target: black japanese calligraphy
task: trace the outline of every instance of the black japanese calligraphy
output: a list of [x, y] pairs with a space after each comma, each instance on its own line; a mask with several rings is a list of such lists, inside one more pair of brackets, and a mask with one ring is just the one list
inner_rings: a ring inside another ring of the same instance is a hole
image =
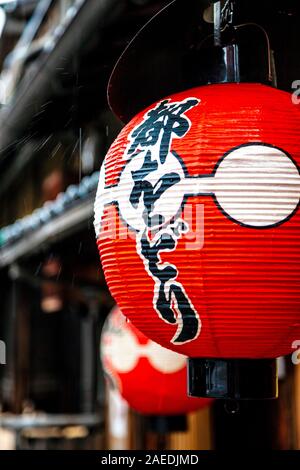
[[[201, 324], [199, 316], [187, 295], [183, 287], [177, 279], [179, 273], [177, 267], [171, 264], [161, 262], [160, 255], [163, 252], [176, 250], [178, 239], [189, 230], [188, 224], [181, 220], [175, 212], [172, 220], [167, 221], [164, 215], [167, 211], [164, 205], [162, 196], [171, 188], [181, 181], [182, 174], [174, 166], [174, 157], [172, 153], [172, 139], [181, 138], [189, 131], [191, 124], [185, 113], [200, 102], [194, 98], [190, 98], [180, 102], [162, 101], [157, 106], [146, 113], [142, 122], [130, 133], [127, 156], [130, 161], [136, 159], [141, 162], [140, 166], [131, 170], [132, 188], [129, 197], [129, 202], [134, 210], [142, 204], [143, 208], [141, 213], [144, 223], [144, 228], [138, 235], [138, 252], [143, 260], [146, 269], [155, 282], [154, 307], [161, 319], [170, 324], [177, 325], [177, 330], [172, 340], [176, 344], [194, 340], [200, 332]], [[150, 235], [152, 230], [156, 233], [153, 239]]]
[[194, 339], [198, 334], [200, 327], [200, 320], [198, 314], [186, 294], [182, 285], [176, 281], [178, 274], [178, 270], [173, 264], [161, 263], [160, 254], [165, 251], [169, 252], [175, 250], [177, 245], [178, 239], [189, 230], [188, 226], [183, 220], [179, 219], [166, 228], [159, 231], [152, 241], [149, 238], [147, 229], [142, 234], [140, 240], [140, 253], [146, 268], [155, 281], [156, 288], [154, 298], [154, 306], [161, 318], [168, 323], [178, 325], [178, 329], [172, 341], [175, 343], [183, 343]]

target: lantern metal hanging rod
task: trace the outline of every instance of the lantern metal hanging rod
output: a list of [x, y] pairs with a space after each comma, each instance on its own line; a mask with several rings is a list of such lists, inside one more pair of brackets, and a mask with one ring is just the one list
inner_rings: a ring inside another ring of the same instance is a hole
[[[249, 22], [237, 25], [234, 25], [234, 10], [236, 4], [234, 0], [227, 0], [223, 6], [221, 1], [214, 3], [213, 8], [214, 30], [214, 45], [217, 47], [222, 47], [222, 33], [231, 26], [235, 30], [246, 27], [254, 27], [259, 29], [264, 35], [266, 40], [268, 61], [268, 81], [276, 87], [276, 83], [272, 65], [272, 53], [269, 35], [265, 29], [260, 25], [254, 22]], [[229, 78], [229, 81], [240, 81], [238, 47], [236, 43], [229, 46], [224, 47], [226, 56], [227, 74]]]
[[214, 42], [215, 46], [221, 46], [221, 2], [219, 1], [216, 3], [215, 3], [213, 7], [214, 11]]
[[233, 24], [233, 20], [235, 3], [233, 0], [227, 0], [223, 6], [221, 1], [214, 3], [213, 7], [214, 29], [214, 38], [215, 46], [221, 46], [222, 41], [221, 40], [221, 35], [222, 31], [224, 31], [226, 27]]
[[222, 43], [222, 33], [228, 26], [233, 26], [233, 22], [235, 2], [231, 0], [227, 0], [222, 9], [222, 1], [215, 2], [213, 6], [214, 16], [214, 45], [217, 47], [222, 47], [224, 52], [224, 60], [226, 69], [227, 81], [230, 82], [240, 82], [240, 74], [238, 43], [234, 42], [231, 44], [223, 46]]

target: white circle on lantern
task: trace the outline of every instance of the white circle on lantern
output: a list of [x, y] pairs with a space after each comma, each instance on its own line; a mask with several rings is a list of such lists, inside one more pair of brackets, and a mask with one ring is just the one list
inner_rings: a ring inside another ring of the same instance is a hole
[[149, 341], [146, 347], [144, 347], [143, 356], [147, 357], [152, 366], [157, 370], [163, 373], [175, 373], [182, 369], [186, 366], [186, 357], [182, 355], [171, 350], [165, 348], [154, 342], [150, 340]]
[[108, 358], [116, 370], [121, 373], [126, 373], [132, 371], [136, 367], [139, 357], [136, 340], [133, 333], [124, 325], [123, 329], [112, 332], [108, 330], [103, 333], [101, 352], [103, 359]]
[[213, 188], [215, 197], [220, 207], [230, 218], [239, 223], [251, 227], [266, 228], [283, 222], [293, 214], [299, 204], [300, 186], [300, 180], [299, 171], [296, 165], [284, 151], [268, 145], [248, 144], [235, 149], [226, 155], [218, 166], [214, 177]]
[[[162, 222], [158, 224], [152, 222], [151, 226], [147, 225], [144, 218], [145, 208], [144, 199], [142, 194], [136, 207], [134, 207], [130, 200], [130, 196], [134, 188], [135, 183], [132, 173], [140, 170], [144, 163], [148, 149], [140, 152], [131, 159], [122, 171], [118, 186], [115, 190], [115, 198], [118, 202], [120, 214], [123, 219], [129, 226], [137, 231], [143, 231], [146, 226], [153, 229], [158, 227], [170, 221], [180, 210], [185, 195], [176, 188], [176, 183], [164, 191], [158, 199], [154, 202], [152, 212], [149, 214], [151, 218], [155, 217], [162, 216]], [[141, 179], [150, 183], [155, 191], [159, 190], [161, 178], [171, 173], [177, 175], [180, 180], [184, 179], [184, 172], [183, 167], [180, 161], [174, 154], [169, 152], [164, 163], [160, 163], [158, 155], [153, 156], [153, 160], [158, 163], [158, 168]]]
[[120, 373], [127, 373], [133, 370], [137, 366], [138, 362], [141, 358], [147, 358], [153, 368], [163, 373], [175, 373], [186, 366], [186, 357], [173, 351], [169, 350], [150, 340], [144, 344], [140, 344], [134, 333], [130, 330], [124, 321], [121, 329], [111, 331], [107, 330], [103, 333], [101, 351], [102, 359], [108, 359], [116, 371]]

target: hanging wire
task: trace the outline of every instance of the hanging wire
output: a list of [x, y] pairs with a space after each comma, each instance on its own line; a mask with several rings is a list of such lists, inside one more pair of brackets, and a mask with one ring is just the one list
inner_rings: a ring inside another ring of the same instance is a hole
[[267, 45], [268, 61], [268, 80], [273, 83], [272, 63], [272, 54], [269, 36], [267, 32], [262, 26], [258, 24], [253, 22], [248, 22], [250, 23], [246, 23], [235, 26], [235, 29], [237, 29], [249, 26], [255, 27], [261, 30], [264, 34], [266, 41]]
[[268, 62], [268, 80], [273, 83], [272, 60], [272, 53], [271, 49], [270, 40], [267, 31], [260, 25], [256, 23], [252, 22], [248, 22], [234, 26], [233, 23], [234, 8], [235, 0], [226, 0], [226, 1], [221, 11], [221, 23], [222, 27], [221, 31], [223, 31], [230, 26], [233, 26], [235, 30], [245, 27], [250, 26], [255, 27], [261, 30], [265, 37], [267, 46]]

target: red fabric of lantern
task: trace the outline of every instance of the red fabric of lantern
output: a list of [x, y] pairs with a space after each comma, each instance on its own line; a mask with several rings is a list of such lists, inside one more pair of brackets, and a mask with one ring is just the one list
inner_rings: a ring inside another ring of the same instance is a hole
[[191, 357], [234, 358], [271, 358], [290, 353], [293, 341], [300, 338], [300, 218], [298, 209], [300, 189], [299, 169], [300, 157], [300, 108], [293, 104], [288, 93], [258, 84], [221, 84], [201, 87], [177, 94], [154, 104], [136, 116], [122, 131], [109, 150], [102, 168], [95, 208], [95, 226], [102, 263], [109, 288], [124, 314], [146, 335], [163, 346]]
[[104, 368], [109, 378], [132, 408], [145, 415], [180, 415], [199, 409], [209, 404], [212, 400], [187, 397], [186, 390], [187, 384], [186, 357], [161, 347], [147, 338], [132, 325], [122, 314], [120, 310], [116, 307], [110, 314], [104, 326], [101, 341], [101, 355]]

